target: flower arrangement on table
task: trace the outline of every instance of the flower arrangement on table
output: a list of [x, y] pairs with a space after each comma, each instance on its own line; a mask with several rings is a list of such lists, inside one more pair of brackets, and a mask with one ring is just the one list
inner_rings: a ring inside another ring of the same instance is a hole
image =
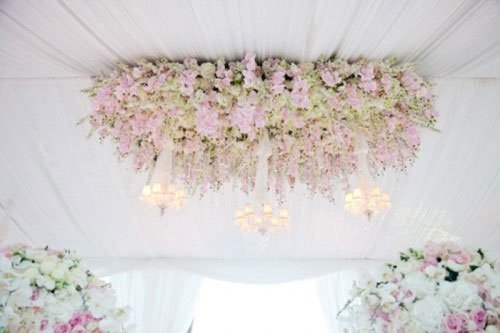
[[115, 307], [116, 297], [109, 284], [97, 278], [82, 265], [79, 258], [69, 251], [59, 251], [47, 248], [39, 249], [20, 245], [16, 245], [0, 249], [0, 332], [36, 332], [79, 333], [90, 332], [97, 333], [112, 332], [124, 332], [129, 309]]
[[500, 332], [500, 261], [490, 257], [480, 249], [476, 251], [468, 251], [453, 243], [439, 243], [428, 242], [422, 251], [411, 249], [400, 254], [400, 261], [385, 264], [379, 279], [369, 278], [353, 287], [353, 297], [339, 314], [348, 314], [343, 318], [357, 332]]
[[223, 60], [199, 63], [194, 59], [187, 59], [182, 63], [164, 60], [140, 61], [133, 66], [121, 64], [109, 75], [97, 77], [85, 92], [92, 97], [93, 111], [88, 119], [93, 130], [102, 138], [110, 137], [116, 142], [118, 157], [123, 158], [131, 155], [136, 170], [146, 170], [151, 168], [166, 145], [166, 137], [173, 140], [174, 165], [173, 172], [176, 180], [181, 181], [192, 191], [218, 187], [222, 184], [239, 179], [243, 191], [248, 193], [254, 184], [257, 157], [255, 151], [259, 139], [265, 130], [270, 137], [272, 153], [269, 159], [269, 182], [280, 196], [286, 183], [293, 187], [297, 181], [307, 184], [312, 192], [319, 191], [331, 199], [336, 185], [347, 182], [347, 178], [355, 172], [357, 167], [356, 142], [358, 133], [363, 132], [369, 146], [369, 160], [376, 173], [388, 168], [404, 170], [414, 162], [420, 143], [419, 128], [433, 128], [437, 117], [433, 104], [433, 95], [429, 83], [415, 73], [413, 64], [396, 64], [394, 60], [367, 61], [362, 59], [354, 61], [322, 58], [314, 62], [295, 63], [274, 57], [257, 64], [254, 54], [248, 53], [242, 61], [227, 62]]

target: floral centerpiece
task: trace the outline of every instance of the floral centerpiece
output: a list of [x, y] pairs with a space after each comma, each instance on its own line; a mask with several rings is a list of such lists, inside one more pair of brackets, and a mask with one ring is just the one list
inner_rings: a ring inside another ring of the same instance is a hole
[[269, 182], [280, 195], [287, 182], [292, 188], [297, 181], [307, 184], [312, 192], [319, 191], [331, 199], [336, 184], [345, 182], [357, 169], [356, 141], [358, 133], [363, 132], [369, 146], [369, 158], [375, 173], [391, 167], [402, 171], [414, 162], [420, 143], [419, 128], [433, 128], [437, 117], [430, 84], [414, 72], [415, 64], [397, 64], [394, 59], [373, 61], [361, 59], [354, 61], [321, 58], [317, 61], [296, 63], [274, 57], [257, 64], [254, 54], [248, 53], [242, 61], [227, 62], [223, 59], [213, 62], [198, 63], [196, 59], [187, 59], [182, 63], [164, 60], [140, 61], [134, 65], [121, 64], [109, 75], [95, 78], [92, 86], [84, 91], [92, 98], [93, 109], [88, 119], [93, 130], [102, 138], [110, 138], [116, 142], [118, 157], [132, 156], [135, 169], [150, 169], [166, 145], [166, 137], [174, 140], [174, 176], [192, 190], [202, 190], [236, 180], [242, 184], [243, 191], [248, 192], [254, 185], [257, 158], [255, 148], [264, 131], [269, 135], [273, 152], [269, 160]]
[[128, 310], [123, 308], [116, 308], [115, 303], [116, 297], [109, 284], [97, 278], [82, 265], [79, 258], [69, 251], [58, 251], [47, 248], [38, 249], [20, 245], [15, 245], [0, 250], [0, 332], [37, 332], [78, 333], [91, 332], [96, 333], [113, 332], [125, 332], [124, 325], [128, 315]]
[[370, 278], [354, 286], [352, 291], [353, 297], [340, 313], [355, 332], [500, 332], [500, 261], [491, 258], [481, 250], [473, 251], [466, 250], [453, 243], [438, 243], [428, 242], [422, 251], [411, 249], [400, 254], [400, 261], [386, 264], [378, 279]]

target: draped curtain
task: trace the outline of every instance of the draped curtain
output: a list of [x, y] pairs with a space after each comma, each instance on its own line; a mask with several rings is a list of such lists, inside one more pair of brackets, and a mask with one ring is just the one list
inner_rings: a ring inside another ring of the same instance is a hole
[[345, 305], [350, 298], [349, 293], [353, 285], [354, 281], [358, 280], [361, 272], [354, 270], [344, 270], [316, 279], [316, 283], [320, 300], [326, 321], [329, 327], [329, 333], [335, 333], [344, 332], [347, 328], [344, 323], [337, 318], [337, 314]]
[[140, 269], [134, 269], [120, 274], [112, 275], [109, 279], [117, 294], [118, 305], [123, 306], [127, 305], [132, 307], [131, 320], [138, 333], [156, 332], [161, 333], [187, 333], [193, 319], [195, 305], [201, 281], [200, 277], [177, 269], [173, 267], [157, 267], [150, 265]]

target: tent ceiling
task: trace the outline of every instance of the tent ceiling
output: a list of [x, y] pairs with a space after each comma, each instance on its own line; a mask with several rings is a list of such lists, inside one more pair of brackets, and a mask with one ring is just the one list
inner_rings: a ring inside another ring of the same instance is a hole
[[[480, 245], [500, 254], [500, 112], [500, 3], [496, 1], [226, 1], [42, 1], [5, 1], [0, 6], [0, 134], [0, 203], [3, 207], [10, 198], [15, 206], [9, 240], [74, 249], [86, 257], [300, 258], [388, 258], [403, 247], [420, 244], [429, 239], [455, 239], [474, 246]], [[220, 192], [191, 199], [185, 211], [169, 219], [165, 228], [157, 228], [158, 212], [143, 206], [136, 200], [146, 176], [132, 173], [127, 162], [117, 163], [111, 143], [100, 144], [96, 138], [85, 139], [89, 127], [75, 124], [90, 111], [90, 102], [79, 91], [90, 83], [85, 77], [109, 70], [114, 62], [163, 56], [174, 59], [192, 56], [202, 58], [239, 57], [246, 51], [254, 51], [261, 57], [279, 55], [298, 60], [313, 59], [322, 54], [335, 53], [344, 58], [398, 56], [401, 60], [421, 62], [420, 73], [435, 78], [440, 133], [424, 132], [420, 157], [408, 174], [397, 177], [390, 172], [380, 180], [381, 186], [393, 196], [393, 208], [368, 232], [343, 210], [341, 192], [335, 205], [319, 197], [311, 198], [300, 188], [291, 195], [289, 204], [294, 226], [262, 249], [255, 238], [242, 234], [232, 223], [234, 210], [245, 202], [245, 197], [229, 187]]]

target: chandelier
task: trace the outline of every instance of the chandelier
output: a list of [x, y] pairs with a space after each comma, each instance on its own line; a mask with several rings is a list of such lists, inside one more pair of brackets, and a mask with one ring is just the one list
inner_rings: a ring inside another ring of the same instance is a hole
[[358, 164], [360, 179], [358, 187], [354, 188], [353, 192], [347, 193], [345, 197], [344, 208], [353, 215], [363, 215], [371, 222], [372, 217], [379, 212], [387, 210], [390, 206], [390, 199], [388, 193], [382, 193], [379, 188], [370, 181], [370, 174], [368, 168], [368, 162], [367, 158], [368, 150], [368, 146], [364, 135], [362, 132], [359, 136], [358, 147]]
[[346, 193], [344, 206], [347, 211], [354, 215], [363, 215], [367, 217], [369, 222], [373, 216], [379, 212], [387, 210], [390, 206], [390, 201], [388, 193], [382, 193], [378, 187], [374, 186], [369, 186], [364, 177], [362, 177], [359, 183], [359, 187], [357, 187], [350, 193]]
[[260, 141], [256, 152], [258, 159], [257, 165], [255, 189], [253, 195], [254, 198], [253, 203], [247, 203], [243, 208], [236, 211], [235, 218], [235, 223], [242, 231], [250, 233], [257, 232], [262, 235], [287, 229], [290, 225], [290, 213], [284, 208], [279, 208], [274, 211], [272, 206], [267, 198], [268, 160], [272, 153], [268, 134], [266, 132]]
[[166, 210], [171, 208], [177, 211], [184, 205], [187, 201], [184, 191], [182, 189], [178, 189], [175, 185], [171, 183], [167, 183], [153, 182], [154, 183], [146, 184], [143, 188], [142, 193], [139, 199], [147, 205], [156, 206], [160, 209], [160, 215], [163, 216]]
[[184, 191], [178, 187], [171, 181], [172, 165], [173, 153], [172, 153], [171, 145], [165, 149], [156, 162], [155, 169], [150, 181], [143, 188], [142, 193], [139, 198], [140, 201], [148, 205], [158, 207], [160, 210], [160, 214], [162, 217], [169, 208], [177, 211], [186, 204], [187, 200]]
[[264, 236], [266, 233], [278, 231], [288, 228], [290, 225], [290, 216], [287, 210], [283, 208], [279, 209], [277, 213], [274, 213], [272, 207], [269, 203], [263, 203], [260, 210], [255, 211], [252, 204], [246, 204], [243, 209], [237, 210], [235, 218], [235, 223], [242, 231], [250, 233], [257, 232]]

